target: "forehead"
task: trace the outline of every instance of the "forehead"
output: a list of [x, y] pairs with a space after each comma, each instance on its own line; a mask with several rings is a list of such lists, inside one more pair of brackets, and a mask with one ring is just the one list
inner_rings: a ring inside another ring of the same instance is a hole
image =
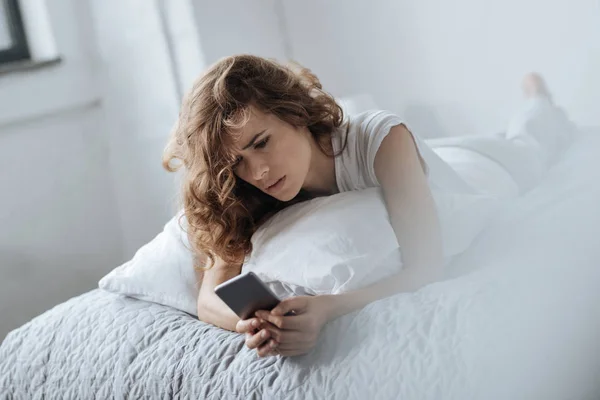
[[273, 123], [273, 116], [265, 113], [256, 107], [250, 106], [248, 112], [247, 119], [241, 127], [232, 131], [233, 140], [235, 148], [241, 149], [250, 142], [254, 136], [266, 129]]

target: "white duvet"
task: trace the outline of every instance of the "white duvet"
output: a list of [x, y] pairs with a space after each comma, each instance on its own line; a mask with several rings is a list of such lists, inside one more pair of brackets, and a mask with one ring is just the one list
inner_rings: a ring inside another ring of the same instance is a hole
[[[448, 270], [449, 280], [431, 285], [413, 294], [399, 295], [370, 304], [342, 327], [327, 329], [319, 350], [338, 362], [339, 390], [350, 398], [463, 399], [600, 399], [600, 230], [600, 163], [596, 160], [600, 146], [600, 136], [586, 138], [571, 148], [564, 161], [552, 170], [539, 186], [522, 198], [479, 238], [469, 251], [456, 258]], [[373, 367], [373, 375], [364, 368], [365, 356]], [[348, 381], [344, 376], [364, 379]]]

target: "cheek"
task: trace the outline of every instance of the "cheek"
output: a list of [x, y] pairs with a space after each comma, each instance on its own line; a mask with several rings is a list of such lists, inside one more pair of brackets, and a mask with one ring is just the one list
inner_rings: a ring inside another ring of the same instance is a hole
[[233, 172], [234, 172], [235, 176], [242, 180], [246, 182], [251, 183], [251, 177], [246, 167], [239, 167], [235, 168]]
[[279, 141], [270, 151], [269, 165], [271, 169], [278, 173], [284, 173], [293, 176], [298, 176], [298, 179], [302, 179], [297, 175], [305, 175], [311, 160], [311, 147], [307, 137], [301, 133], [297, 132], [290, 132], [286, 137]]
[[302, 167], [310, 162], [311, 154], [311, 149], [310, 145], [307, 140], [304, 136], [300, 136], [300, 134], [296, 134], [295, 140], [291, 141], [288, 147], [287, 152], [287, 156], [288, 162], [293, 162], [296, 167], [298, 168]]

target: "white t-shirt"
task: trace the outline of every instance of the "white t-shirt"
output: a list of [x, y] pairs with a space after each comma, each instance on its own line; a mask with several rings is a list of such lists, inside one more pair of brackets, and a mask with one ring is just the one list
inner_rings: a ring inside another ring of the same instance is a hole
[[348, 116], [345, 122], [332, 137], [333, 150], [335, 154], [339, 153], [346, 139], [348, 143], [342, 153], [335, 157], [335, 169], [337, 185], [340, 192], [365, 189], [380, 186], [374, 171], [374, 163], [377, 152], [383, 140], [388, 134], [392, 127], [403, 124], [411, 131], [421, 157], [425, 164], [429, 184], [432, 189], [438, 189], [455, 193], [479, 193], [476, 189], [471, 186], [449, 165], [443, 160], [401, 119], [389, 111], [373, 110], [354, 115]]
[[[430, 189], [435, 202], [440, 224], [444, 254], [449, 258], [461, 253], [467, 248], [499, 209], [499, 197], [472, 185], [445, 161], [399, 117], [387, 111], [368, 111], [349, 117], [332, 137], [333, 151], [338, 155], [335, 159], [336, 182], [340, 192], [344, 192], [380, 186], [374, 171], [374, 161], [379, 148], [392, 127], [404, 124], [412, 134], [425, 168]], [[340, 153], [346, 137], [347, 129], [347, 144], [344, 150]]]

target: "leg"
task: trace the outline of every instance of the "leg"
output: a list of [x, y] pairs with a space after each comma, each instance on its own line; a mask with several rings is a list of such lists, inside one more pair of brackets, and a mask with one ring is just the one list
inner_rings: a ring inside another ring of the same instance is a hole
[[468, 136], [427, 140], [428, 144], [441, 155], [444, 148], [456, 147], [473, 151], [482, 155], [498, 163], [510, 174], [517, 185], [521, 193], [527, 191], [538, 183], [551, 165], [556, 161], [573, 140], [576, 133], [576, 128], [561, 109], [554, 105], [543, 81], [539, 75], [533, 74], [527, 74], [523, 82], [523, 90], [527, 101], [525, 107], [510, 120], [507, 132], [503, 134]]
[[538, 157], [542, 168], [546, 169], [556, 162], [573, 141], [578, 129], [569, 119], [564, 111], [555, 105], [544, 81], [539, 75], [531, 73], [526, 75], [523, 81], [523, 91], [527, 101], [525, 107], [511, 119], [505, 138], [519, 146], [529, 146]]

